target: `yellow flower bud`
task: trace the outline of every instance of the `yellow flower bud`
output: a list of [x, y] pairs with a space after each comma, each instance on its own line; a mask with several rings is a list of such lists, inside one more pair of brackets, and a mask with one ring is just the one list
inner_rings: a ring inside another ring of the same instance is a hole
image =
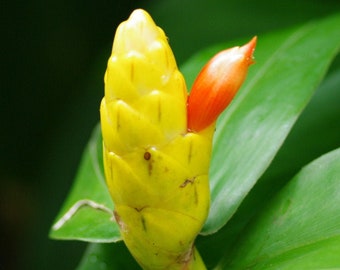
[[244, 80], [255, 47], [256, 39], [241, 48], [234, 48], [216, 56], [203, 70], [194, 85], [192, 93], [188, 102], [185, 82], [178, 68], [164, 32], [156, 26], [149, 14], [142, 10], [135, 10], [129, 18], [118, 27], [105, 76], [105, 95], [101, 103], [101, 120], [105, 176], [110, 193], [115, 205], [114, 215], [124, 241], [131, 253], [144, 270], [200, 270], [206, 269], [202, 260], [194, 246], [194, 240], [201, 229], [208, 215], [210, 199], [208, 175], [211, 156], [212, 140], [216, 118], [227, 105]]
[[209, 192], [208, 173], [211, 150], [211, 136], [202, 136], [192, 133], [187, 133], [187, 94], [185, 82], [177, 67], [174, 57], [164, 33], [144, 10], [135, 10], [128, 20], [119, 26], [116, 33], [111, 56], [109, 60], [105, 77], [105, 95], [101, 104], [101, 122], [103, 138], [104, 164], [106, 179], [115, 207], [115, 216], [120, 228], [123, 239], [133, 256], [144, 269], [206, 269], [193, 245], [196, 237], [203, 225], [208, 213], [210, 197]]

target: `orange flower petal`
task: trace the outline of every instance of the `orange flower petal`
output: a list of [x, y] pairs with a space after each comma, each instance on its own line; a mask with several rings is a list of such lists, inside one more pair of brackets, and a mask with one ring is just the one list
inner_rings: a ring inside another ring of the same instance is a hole
[[223, 51], [215, 55], [203, 68], [194, 82], [188, 101], [187, 107], [188, 121], [188, 131], [198, 132], [213, 124], [217, 119], [217, 118], [228, 105], [233, 98], [245, 79], [249, 67], [253, 62], [253, 53], [255, 49], [257, 39], [255, 36], [251, 41], [241, 47], [234, 47]]

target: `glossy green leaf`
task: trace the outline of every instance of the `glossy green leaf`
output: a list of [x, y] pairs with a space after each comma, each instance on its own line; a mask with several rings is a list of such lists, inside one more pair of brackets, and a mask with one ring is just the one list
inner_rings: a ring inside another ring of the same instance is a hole
[[[86, 148], [72, 189], [56, 219], [54, 225], [61, 221], [61, 225], [59, 229], [51, 229], [50, 233], [50, 237], [55, 239], [80, 240], [92, 242], [114, 242], [120, 240], [120, 233], [117, 225], [113, 220], [113, 204], [106, 185], [103, 173], [102, 152], [102, 141], [99, 124], [93, 132], [92, 136]], [[72, 214], [68, 220], [65, 220], [65, 214], [69, 212], [72, 207], [84, 200], [89, 200], [89, 201], [106, 207], [111, 213], [94, 208], [85, 204], [81, 206]]]
[[[216, 232], [231, 218], [245, 197], [269, 165], [285, 139], [296, 120], [310, 99], [340, 47], [340, 38], [338, 25], [340, 25], [340, 15], [307, 24], [299, 28], [258, 38], [258, 45], [255, 53], [256, 65], [250, 68], [250, 73], [244, 86], [230, 106], [218, 121], [210, 173], [212, 201], [209, 216], [202, 233], [209, 234]], [[211, 56], [213, 51], [209, 50], [193, 58], [183, 69], [184, 74], [196, 74], [197, 69]], [[214, 50], [218, 51], [223, 48], [217, 46]]]
[[339, 126], [340, 110], [339, 102], [340, 100], [340, 69], [329, 73], [296, 123], [270, 166], [244, 200], [231, 220], [220, 230], [216, 233], [208, 236], [202, 236], [197, 239], [196, 246], [201, 253], [206, 264], [212, 269], [222, 257], [226, 259], [231, 259], [231, 251], [237, 239], [244, 229], [247, 223], [268, 204], [268, 200], [274, 197], [277, 193], [302, 167], [323, 154], [337, 148], [339, 144], [340, 124]]
[[121, 269], [135, 270], [133, 269], [139, 270], [140, 268], [129, 252], [122, 241], [115, 244], [90, 244], [87, 249], [81, 261], [76, 270], [92, 270], [96, 269], [105, 270], [123, 270]]
[[270, 202], [268, 206], [246, 230], [231, 256], [232, 260], [228, 262], [222, 261], [217, 269], [323, 269], [340, 267], [340, 158], [340, 147], [314, 161], [299, 172], [279, 194]]

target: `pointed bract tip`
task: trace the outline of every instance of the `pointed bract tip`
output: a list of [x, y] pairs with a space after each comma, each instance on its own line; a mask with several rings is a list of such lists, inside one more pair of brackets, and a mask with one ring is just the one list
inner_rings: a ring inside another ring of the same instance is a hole
[[245, 56], [248, 62], [248, 65], [250, 65], [254, 63], [255, 62], [254, 60], [253, 53], [254, 53], [257, 41], [257, 36], [254, 36], [251, 40], [240, 48], [240, 50]]
[[249, 66], [254, 63], [253, 53], [256, 45], [257, 37], [255, 36], [246, 44], [240, 47], [235, 47], [223, 51], [217, 54], [204, 66], [194, 83], [189, 97], [187, 106], [188, 126], [187, 125], [189, 131], [199, 132], [215, 123], [216, 119], [229, 104], [246, 78], [247, 71]]
[[144, 54], [146, 52], [153, 42], [160, 40], [166, 40], [164, 33], [159, 29], [149, 14], [145, 10], [141, 9], [137, 9], [132, 12], [128, 19], [120, 24], [117, 29], [116, 32], [112, 49], [112, 54], [119, 55], [125, 55], [133, 52], [138, 53]]
[[128, 19], [128, 21], [132, 21], [136, 22], [141, 21], [153, 21], [149, 13], [142, 9], [135, 9], [131, 14]]

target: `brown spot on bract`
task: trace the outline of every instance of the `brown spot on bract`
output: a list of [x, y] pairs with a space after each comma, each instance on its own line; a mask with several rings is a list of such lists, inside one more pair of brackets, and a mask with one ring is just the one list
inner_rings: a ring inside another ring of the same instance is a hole
[[146, 160], [150, 160], [151, 157], [151, 153], [149, 152], [145, 152], [144, 155], [144, 159]]
[[116, 211], [113, 211], [116, 222], [119, 223], [120, 217]]
[[149, 162], [148, 167], [148, 171], [150, 176], [152, 174], [152, 170], [153, 166], [152, 167], [152, 162]]
[[194, 182], [195, 178], [191, 179], [186, 179], [180, 186], [180, 188], [182, 188], [186, 187], [189, 183], [192, 184]]
[[151, 160], [152, 155], [151, 154], [151, 153], [147, 151], [143, 154], [145, 155], [143, 156], [146, 161], [148, 161], [148, 174], [151, 175], [153, 167], [153, 165], [152, 164], [154, 160]]
[[116, 211], [112, 212], [114, 213], [114, 217], [117, 223], [120, 228], [120, 229], [124, 231], [126, 228], [124, 227], [126, 227], [124, 222], [123, 221], [120, 217], [118, 213]]
[[145, 231], [147, 231], [146, 222], [142, 214], [141, 216], [141, 220], [144, 232]]
[[144, 207], [141, 207], [137, 208], [139, 207], [134, 207], [134, 209], [138, 212], [140, 212], [146, 207], [148, 206], [142, 206]]
[[192, 246], [189, 251], [178, 256], [177, 255], [176, 261], [182, 265], [183, 265], [183, 268], [180, 269], [189, 269], [189, 264], [193, 255], [194, 251], [194, 250], [193, 246]]

